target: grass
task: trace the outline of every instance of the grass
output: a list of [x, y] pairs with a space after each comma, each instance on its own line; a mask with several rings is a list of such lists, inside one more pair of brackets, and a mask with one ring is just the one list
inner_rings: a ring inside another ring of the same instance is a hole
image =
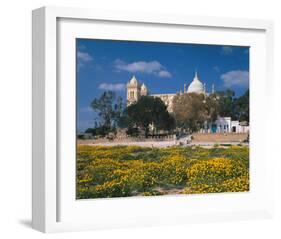
[[214, 147], [210, 149], [199, 147], [180, 147], [158, 148], [150, 148], [134, 146], [94, 146], [78, 145], [77, 160], [77, 199], [135, 196], [146, 196], [172, 194], [185, 194], [223, 192], [234, 192], [249, 191], [249, 148], [242, 146], [231, 146], [226, 148]]

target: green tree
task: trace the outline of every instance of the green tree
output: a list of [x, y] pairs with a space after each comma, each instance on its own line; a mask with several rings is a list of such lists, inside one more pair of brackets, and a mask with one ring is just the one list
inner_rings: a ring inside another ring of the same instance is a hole
[[176, 95], [173, 101], [173, 110], [175, 119], [178, 127], [182, 129], [186, 129], [192, 132], [198, 131], [202, 127], [205, 122], [211, 122], [216, 120], [218, 114], [219, 108], [219, 102], [217, 96], [214, 94], [207, 96], [203, 94], [190, 93], [188, 94], [180, 94]]
[[121, 96], [118, 96], [115, 104], [114, 105], [114, 125], [115, 127], [120, 126], [120, 122], [124, 112], [124, 108], [125, 108], [123, 103], [122, 98]]
[[119, 120], [122, 115], [123, 110], [123, 106], [122, 99], [119, 95], [116, 100], [116, 96], [114, 92], [110, 91], [105, 91], [99, 98], [95, 98], [91, 103], [91, 106], [94, 111], [98, 114], [101, 127], [109, 129], [114, 128], [118, 125]]
[[215, 93], [215, 94], [218, 99], [219, 103], [219, 107], [218, 112], [219, 116], [224, 117], [230, 117], [235, 118], [234, 109], [234, 98], [235, 94], [234, 91], [230, 90], [225, 90], [227, 91], [223, 91]]
[[243, 95], [236, 99], [235, 98], [234, 105], [234, 113], [237, 120], [241, 121], [245, 121], [249, 122], [249, 90], [247, 90]]
[[177, 126], [182, 129], [186, 129], [190, 131], [191, 132], [197, 131], [202, 125], [206, 119], [206, 114], [204, 102], [205, 98], [203, 94], [190, 93], [188, 94], [179, 94], [174, 97], [173, 102], [173, 111]]
[[206, 119], [207, 122], [214, 122], [217, 118], [219, 114], [220, 105], [219, 102], [219, 97], [215, 94], [211, 94], [207, 97], [205, 97], [205, 99]]
[[149, 131], [149, 125], [153, 124], [158, 131], [159, 129], [170, 130], [174, 128], [174, 120], [167, 110], [166, 106], [160, 98], [156, 97], [146, 96], [142, 96], [138, 101], [128, 106], [126, 111], [128, 116], [129, 125], [131, 126], [135, 125], [137, 127], [143, 128], [145, 131], [145, 135], [147, 138]]

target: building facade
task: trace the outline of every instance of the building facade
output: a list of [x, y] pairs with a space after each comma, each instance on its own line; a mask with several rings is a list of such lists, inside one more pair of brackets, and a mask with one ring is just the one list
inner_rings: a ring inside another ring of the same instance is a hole
[[200, 131], [202, 133], [248, 133], [249, 131], [249, 124], [248, 126], [247, 122], [243, 122], [235, 121], [231, 120], [231, 117], [218, 117], [216, 121], [211, 123], [208, 123], [206, 122], [203, 127]]
[[[171, 114], [173, 110], [173, 98], [178, 94], [195, 93], [209, 95], [210, 93], [206, 92], [206, 84], [201, 82], [196, 71], [193, 80], [188, 87], [184, 84], [183, 90], [175, 93], [153, 94], [150, 93], [148, 87], [143, 83], [141, 84], [134, 75], [131, 79], [127, 84], [127, 105], [131, 104], [138, 101], [141, 96], [147, 96], [147, 95], [160, 98], [164, 102], [167, 107], [167, 109]], [[200, 131], [202, 133], [247, 133], [249, 130], [249, 126], [245, 122], [233, 121], [232, 122], [231, 117], [218, 117], [216, 121], [211, 123], [205, 123], [203, 127]], [[215, 92], [214, 85], [213, 83], [211, 93]]]
[[[206, 92], [206, 85], [202, 83], [199, 79], [197, 72], [195, 72], [195, 75], [193, 80], [188, 87], [187, 89], [185, 83], [184, 86], [183, 91], [179, 90], [181, 91], [175, 93], [153, 94], [150, 93], [148, 88], [147, 87], [143, 82], [141, 85], [140, 81], [137, 80], [135, 76], [133, 76], [129, 82], [127, 84], [127, 105], [129, 105], [137, 101], [142, 96], [151, 95], [149, 96], [158, 97], [165, 103], [169, 112], [172, 112], [172, 109], [173, 99], [176, 94], [191, 93], [206, 94], [210, 94]], [[212, 85], [212, 93], [214, 93], [214, 85]]]

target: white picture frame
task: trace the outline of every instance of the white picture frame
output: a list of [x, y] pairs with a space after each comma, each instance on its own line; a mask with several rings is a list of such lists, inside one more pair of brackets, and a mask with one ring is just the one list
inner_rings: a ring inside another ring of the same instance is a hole
[[[270, 146], [266, 140], [270, 133], [270, 128], [266, 127], [270, 122], [272, 95], [273, 63], [273, 25], [271, 21], [206, 17], [176, 16], [138, 13], [114, 12], [108, 12], [86, 9], [55, 7], [44, 7], [33, 11], [32, 26], [33, 24], [32, 49], [33, 67], [32, 71], [33, 85], [33, 100], [32, 185], [32, 224], [33, 228], [43, 232], [71, 231], [138, 226], [159, 225], [206, 221], [220, 221], [272, 217], [273, 212], [272, 203], [272, 160], [270, 156]], [[183, 31], [190, 29], [190, 41], [194, 43], [226, 44], [230, 45], [243, 44], [250, 45], [255, 50], [251, 54], [250, 73], [251, 85], [251, 118], [255, 118], [255, 123], [251, 127], [251, 158], [255, 158], [254, 165], [251, 169], [251, 179], [253, 183], [253, 187], [249, 193], [175, 196], [159, 197], [106, 199], [90, 200], [79, 202], [73, 196], [75, 177], [75, 172], [73, 168], [73, 160], [63, 160], [62, 152], [73, 158], [75, 149], [64, 151], [65, 144], [73, 146], [74, 132], [68, 133], [62, 125], [63, 115], [71, 118], [75, 109], [75, 85], [72, 79], [69, 87], [65, 85], [64, 76], [64, 69], [73, 66], [73, 38], [80, 36], [92, 38], [94, 30], [102, 38], [144, 40], [148, 37], [153, 40], [158, 40], [168, 31], [175, 31], [171, 38], [167, 37], [166, 41], [174, 41], [185, 42]], [[127, 28], [131, 29], [138, 25], [139, 33], [128, 35]], [[215, 37], [204, 37], [209, 31], [217, 33], [221, 40]], [[72, 102], [74, 108], [69, 110], [64, 107], [65, 101]], [[154, 27], [156, 34], [148, 36], [147, 30]], [[92, 27], [95, 22], [102, 24], [101, 29]], [[118, 31], [110, 31], [111, 23]], [[67, 48], [61, 47], [60, 40]], [[266, 98], [265, 102], [261, 102], [262, 97]], [[267, 114], [261, 110], [265, 109]]]

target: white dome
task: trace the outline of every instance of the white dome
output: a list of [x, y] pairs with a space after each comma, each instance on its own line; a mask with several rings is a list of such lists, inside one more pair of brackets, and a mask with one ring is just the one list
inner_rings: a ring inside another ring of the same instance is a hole
[[186, 92], [191, 93], [204, 93], [204, 87], [200, 80], [198, 78], [197, 73], [196, 71], [195, 76], [193, 80], [190, 85], [189, 84], [188, 91]]

